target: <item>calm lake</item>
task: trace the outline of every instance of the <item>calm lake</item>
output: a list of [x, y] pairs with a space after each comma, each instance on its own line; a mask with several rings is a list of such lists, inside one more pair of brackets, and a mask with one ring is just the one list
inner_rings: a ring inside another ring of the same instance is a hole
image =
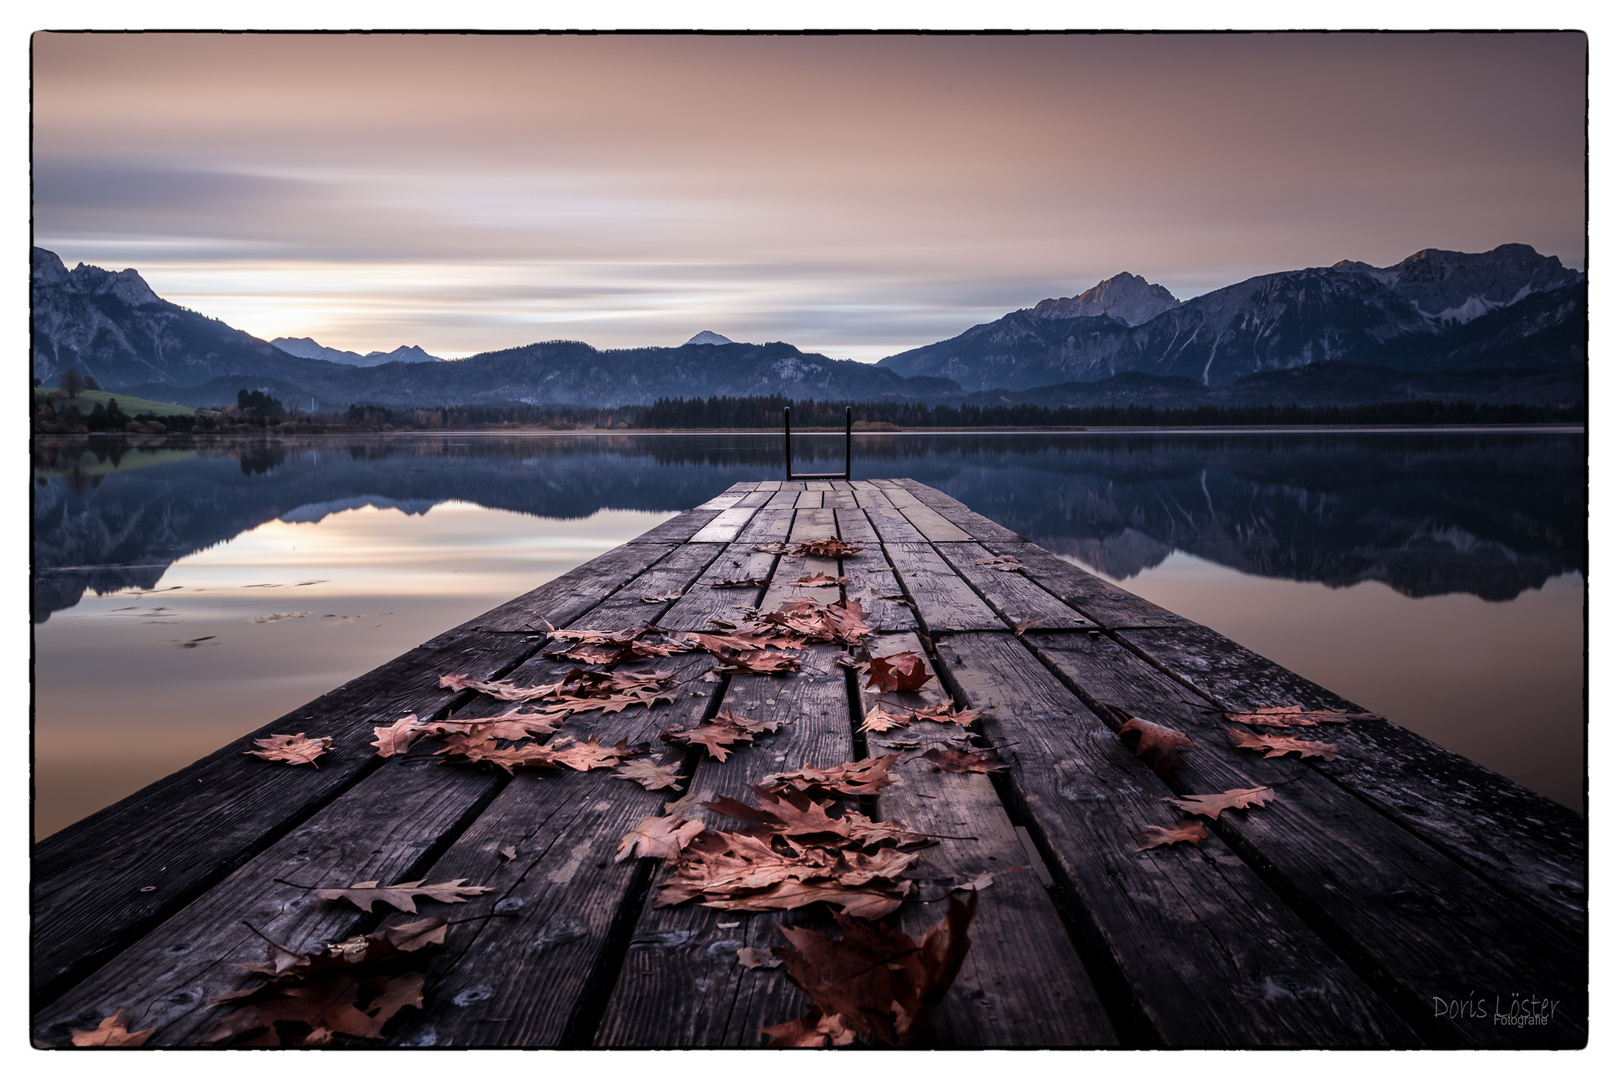
[[[36, 439], [33, 464], [35, 836], [46, 836], [460, 622], [542, 583], [740, 481], [781, 478], [780, 435], [476, 434], [340, 436], [122, 446]], [[1542, 432], [1136, 433], [857, 434], [854, 478], [913, 477], [1125, 588], [1216, 630], [1370, 709], [1578, 810], [1583, 809], [1586, 475], [1584, 435]], [[841, 469], [841, 435], [794, 437], [799, 470]]]

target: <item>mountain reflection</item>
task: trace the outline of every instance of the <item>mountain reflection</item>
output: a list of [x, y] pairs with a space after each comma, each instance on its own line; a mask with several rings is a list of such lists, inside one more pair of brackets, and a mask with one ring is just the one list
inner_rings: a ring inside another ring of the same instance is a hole
[[[860, 435], [856, 442], [855, 477], [909, 476], [939, 488], [1034, 541], [1121, 579], [1157, 564], [1177, 549], [1245, 573], [1340, 586], [1373, 579], [1414, 597], [1458, 591], [1501, 601], [1585, 564], [1585, 453], [1583, 436], [1531, 433], [1169, 435], [1037, 434]], [[548, 518], [579, 519], [602, 509], [669, 511], [693, 507], [734, 482], [782, 476], [778, 435], [313, 436], [212, 444], [178, 439], [137, 447], [37, 439], [33, 453], [34, 619], [75, 605], [84, 592], [153, 587], [172, 562], [272, 520], [310, 521], [357, 506], [393, 507], [414, 514], [451, 499]], [[795, 439], [795, 465], [808, 472], [841, 466], [839, 437]]]

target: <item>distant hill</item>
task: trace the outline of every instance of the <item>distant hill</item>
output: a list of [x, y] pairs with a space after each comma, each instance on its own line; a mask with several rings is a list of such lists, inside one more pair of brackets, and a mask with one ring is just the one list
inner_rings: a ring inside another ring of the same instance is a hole
[[359, 367], [372, 367], [391, 362], [419, 363], [424, 362], [444, 362], [442, 358], [427, 353], [418, 346], [401, 346], [389, 352], [373, 351], [363, 355], [350, 351], [322, 346], [311, 338], [299, 338], [279, 337], [269, 342], [274, 346], [292, 355], [309, 359], [317, 359]]
[[[1583, 367], [1587, 306], [1584, 276], [1524, 245], [1505, 245], [1480, 255], [1425, 249], [1389, 268], [1353, 263], [1264, 275], [1175, 304], [1133, 326], [1105, 311], [1106, 287], [1125, 278], [1123, 274], [1080, 296], [1014, 312], [945, 341], [884, 358], [879, 364], [907, 377], [926, 375], [956, 380], [966, 391], [1020, 390], [1078, 381], [1098, 381], [1127, 371], [1186, 378], [1216, 388], [1250, 375], [1334, 362], [1418, 372], [1479, 368], [1573, 369]], [[1144, 280], [1128, 275], [1133, 314], [1148, 297]]]

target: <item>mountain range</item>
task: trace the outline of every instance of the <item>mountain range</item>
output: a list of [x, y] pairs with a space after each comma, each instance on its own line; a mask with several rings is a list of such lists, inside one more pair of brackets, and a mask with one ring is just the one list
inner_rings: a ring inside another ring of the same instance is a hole
[[1264, 275], [1184, 301], [1134, 274], [1120, 274], [1072, 297], [1049, 299], [940, 342], [865, 364], [805, 352], [785, 342], [741, 343], [704, 330], [682, 346], [600, 350], [576, 341], [543, 342], [442, 362], [414, 346], [364, 356], [326, 348], [308, 338], [265, 341], [158, 297], [135, 270], [111, 271], [81, 264], [70, 271], [50, 250], [33, 248], [33, 375], [49, 385], [71, 366], [113, 391], [189, 405], [228, 405], [243, 387], [339, 409], [351, 403], [406, 405], [529, 403], [597, 406], [648, 403], [660, 397], [779, 394], [791, 398], [969, 403], [1024, 401], [1046, 404], [1352, 403], [1416, 398], [1565, 405], [1583, 400], [1587, 306], [1585, 277], [1525, 245], [1509, 244], [1478, 254], [1425, 249], [1388, 268], [1357, 262]]

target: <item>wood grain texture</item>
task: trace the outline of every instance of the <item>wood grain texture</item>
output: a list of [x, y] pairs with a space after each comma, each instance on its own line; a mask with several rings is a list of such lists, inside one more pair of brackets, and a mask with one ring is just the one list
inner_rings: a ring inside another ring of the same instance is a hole
[[752, 543], [738, 542], [730, 545], [710, 563], [697, 582], [686, 590], [685, 594], [657, 619], [657, 625], [668, 630], [691, 631], [709, 631], [714, 618], [735, 622], [740, 616], [737, 607], [756, 606], [764, 591], [763, 587], [713, 589], [711, 582], [751, 578], [769, 579], [777, 556], [755, 551]]
[[[179, 910], [342, 792], [375, 766], [372, 729], [411, 713], [426, 717], [445, 707], [457, 696], [437, 686], [441, 674], [462, 673], [478, 678], [499, 677], [539, 647], [539, 640], [517, 635], [456, 632], [443, 635], [248, 734], [203, 759], [66, 828], [34, 846], [32, 883], [33, 925], [32, 972], [35, 1006], [42, 1005]], [[270, 762], [246, 754], [253, 738], [294, 732], [333, 736], [333, 743], [316, 770]]]
[[545, 625], [563, 626], [676, 549], [674, 544], [637, 544], [620, 546], [514, 599], [470, 620], [457, 629], [525, 633], [543, 632]]
[[736, 540], [745, 526], [756, 512], [756, 508], [749, 506], [736, 506], [723, 510], [711, 521], [692, 536], [691, 543], [728, 543]]
[[1182, 626], [1190, 624], [1189, 620], [1158, 606], [1065, 561], [1031, 543], [992, 541], [984, 545], [992, 554], [1015, 556], [1023, 565], [1027, 576], [1097, 625], [1109, 629], [1146, 626]]
[[1139, 1020], [1166, 1046], [1392, 1046], [1416, 1044], [1416, 1035], [1216, 835], [1196, 847], [1186, 845], [1136, 852], [1133, 836], [1147, 825], [1172, 824], [1175, 819], [1160, 800], [1168, 792], [1107, 728], [1027, 650], [1008, 634], [969, 634], [942, 639], [937, 651], [958, 696], [984, 712], [985, 731], [1005, 748], [1012, 784], [1029, 817], [1029, 828], [1054, 860], [1053, 871], [1080, 908], [1096, 958], [1121, 973]]
[[936, 511], [918, 501], [898, 508], [903, 516], [928, 540], [935, 543], [967, 541], [971, 539], [966, 532], [950, 522]]
[[[923, 1045], [942, 1047], [1084, 1047], [1116, 1045], [1118, 1039], [1099, 996], [988, 775], [946, 773], [919, 755], [931, 746], [949, 746], [948, 738], [962, 731], [956, 724], [917, 720], [908, 727], [867, 735], [868, 757], [896, 751], [907, 755], [896, 771], [900, 781], [879, 792], [878, 815], [941, 838], [925, 851], [917, 876], [922, 878], [920, 902], [906, 903], [899, 911], [899, 926], [916, 941], [942, 917], [944, 891], [988, 873], [994, 881], [982, 894], [970, 931], [971, 948], [955, 984], [931, 1019]], [[892, 708], [917, 708], [949, 699], [936, 677], [919, 691], [861, 694], [861, 718], [878, 701]], [[885, 635], [872, 644], [871, 654], [882, 656], [904, 651], [923, 653], [915, 634]]]
[[835, 508], [834, 513], [838, 536], [848, 543], [859, 545], [867, 549], [873, 549], [880, 545], [880, 539], [863, 510], [856, 508]]
[[720, 511], [708, 510], [687, 510], [632, 539], [629, 543], [685, 543], [698, 531], [719, 515]]
[[818, 490], [808, 490], [799, 494], [794, 505], [799, 509], [820, 508], [822, 504], [822, 492]]
[[884, 548], [911, 604], [917, 620], [930, 636], [945, 632], [972, 630], [1005, 630], [1005, 624], [983, 602], [971, 588], [930, 545], [887, 543]]
[[974, 540], [982, 541], [1023, 542], [1026, 538], [982, 515], [942, 492], [907, 478], [900, 481], [904, 488], [949, 521], [963, 530]]
[[[1371, 982], [1391, 986], [1412, 1026], [1429, 1027], [1432, 1042], [1458, 1046], [1570, 1046], [1584, 1043], [1584, 944], [1546, 924], [1517, 900], [1380, 814], [1368, 814], [1360, 800], [1302, 762], [1267, 758], [1231, 746], [1221, 712], [1112, 640], [1081, 635], [1029, 635], [1023, 640], [1087, 699], [1110, 704], [1187, 734], [1198, 742], [1168, 782], [1178, 794], [1209, 793], [1277, 784], [1275, 799], [1261, 810], [1222, 813], [1216, 827], [1224, 839], [1311, 920], [1315, 929], [1348, 953]], [[1509, 996], [1527, 984], [1564, 1003], [1556, 1026], [1517, 1028], [1474, 1017], [1433, 1018], [1431, 1002], [1463, 984], [1486, 997]], [[1337, 742], [1348, 727], [1336, 725], [1291, 734]], [[1494, 943], [1488, 950], [1475, 947], [1479, 938]]]
[[799, 543], [810, 540], [833, 538], [837, 536], [837, 528], [834, 510], [819, 508], [804, 508], [800, 507], [795, 516], [789, 536], [790, 542]]
[[891, 506], [879, 505], [865, 506], [867, 517], [884, 543], [926, 544], [926, 539], [904, 515]]
[[645, 598], [685, 592], [693, 586], [724, 549], [725, 545], [686, 543], [649, 568], [570, 625], [573, 629], [617, 630], [653, 622], [672, 605], [673, 601], [648, 602]]
[[936, 544], [936, 549], [950, 566], [980, 594], [993, 610], [1014, 627], [1026, 619], [1032, 624], [1049, 629], [1091, 629], [1095, 625], [1019, 571], [1000, 571], [977, 563], [995, 557], [978, 543]]
[[[1587, 823], [1576, 813], [1389, 721], [1333, 726], [1332, 737], [1343, 748], [1336, 762], [1309, 764], [1386, 815], [1487, 878], [1497, 881], [1577, 935], [1586, 933]], [[1329, 708], [1354, 707], [1345, 699], [1205, 628], [1192, 626], [1179, 630], [1128, 630], [1119, 635], [1126, 644], [1175, 678], [1191, 686], [1225, 710], [1290, 704]]]
[[863, 508], [872, 506], [891, 507], [891, 503], [884, 492], [870, 481], [855, 481], [850, 485], [857, 505]]
[[[792, 1020], [805, 1010], [805, 999], [779, 969], [746, 969], [737, 962], [736, 950], [746, 944], [763, 949], [786, 943], [776, 928], [783, 914], [716, 911], [693, 902], [675, 907], [656, 907], [650, 898], [636, 925], [624, 965], [595, 1038], [595, 1045], [619, 1047], [752, 1047], [764, 1044], [759, 1027]], [[788, 720], [781, 732], [741, 747], [725, 762], [705, 758], [698, 763], [690, 789], [699, 793], [698, 804], [725, 795], [751, 803], [756, 799], [748, 787], [770, 774], [807, 764], [822, 768], [852, 759], [853, 749], [846, 678], [833, 661], [840, 651], [827, 645], [805, 648], [803, 668], [791, 678], [752, 675], [731, 677], [722, 706], [743, 716]], [[694, 806], [687, 815], [701, 818], [710, 828], [739, 829], [746, 824]], [[789, 922], [826, 928], [832, 923], [822, 910], [791, 912]]]
[[790, 531], [795, 511], [789, 508], [783, 509], [766, 508], [758, 511], [737, 537], [738, 542], [750, 544], [764, 544], [785, 542]]

